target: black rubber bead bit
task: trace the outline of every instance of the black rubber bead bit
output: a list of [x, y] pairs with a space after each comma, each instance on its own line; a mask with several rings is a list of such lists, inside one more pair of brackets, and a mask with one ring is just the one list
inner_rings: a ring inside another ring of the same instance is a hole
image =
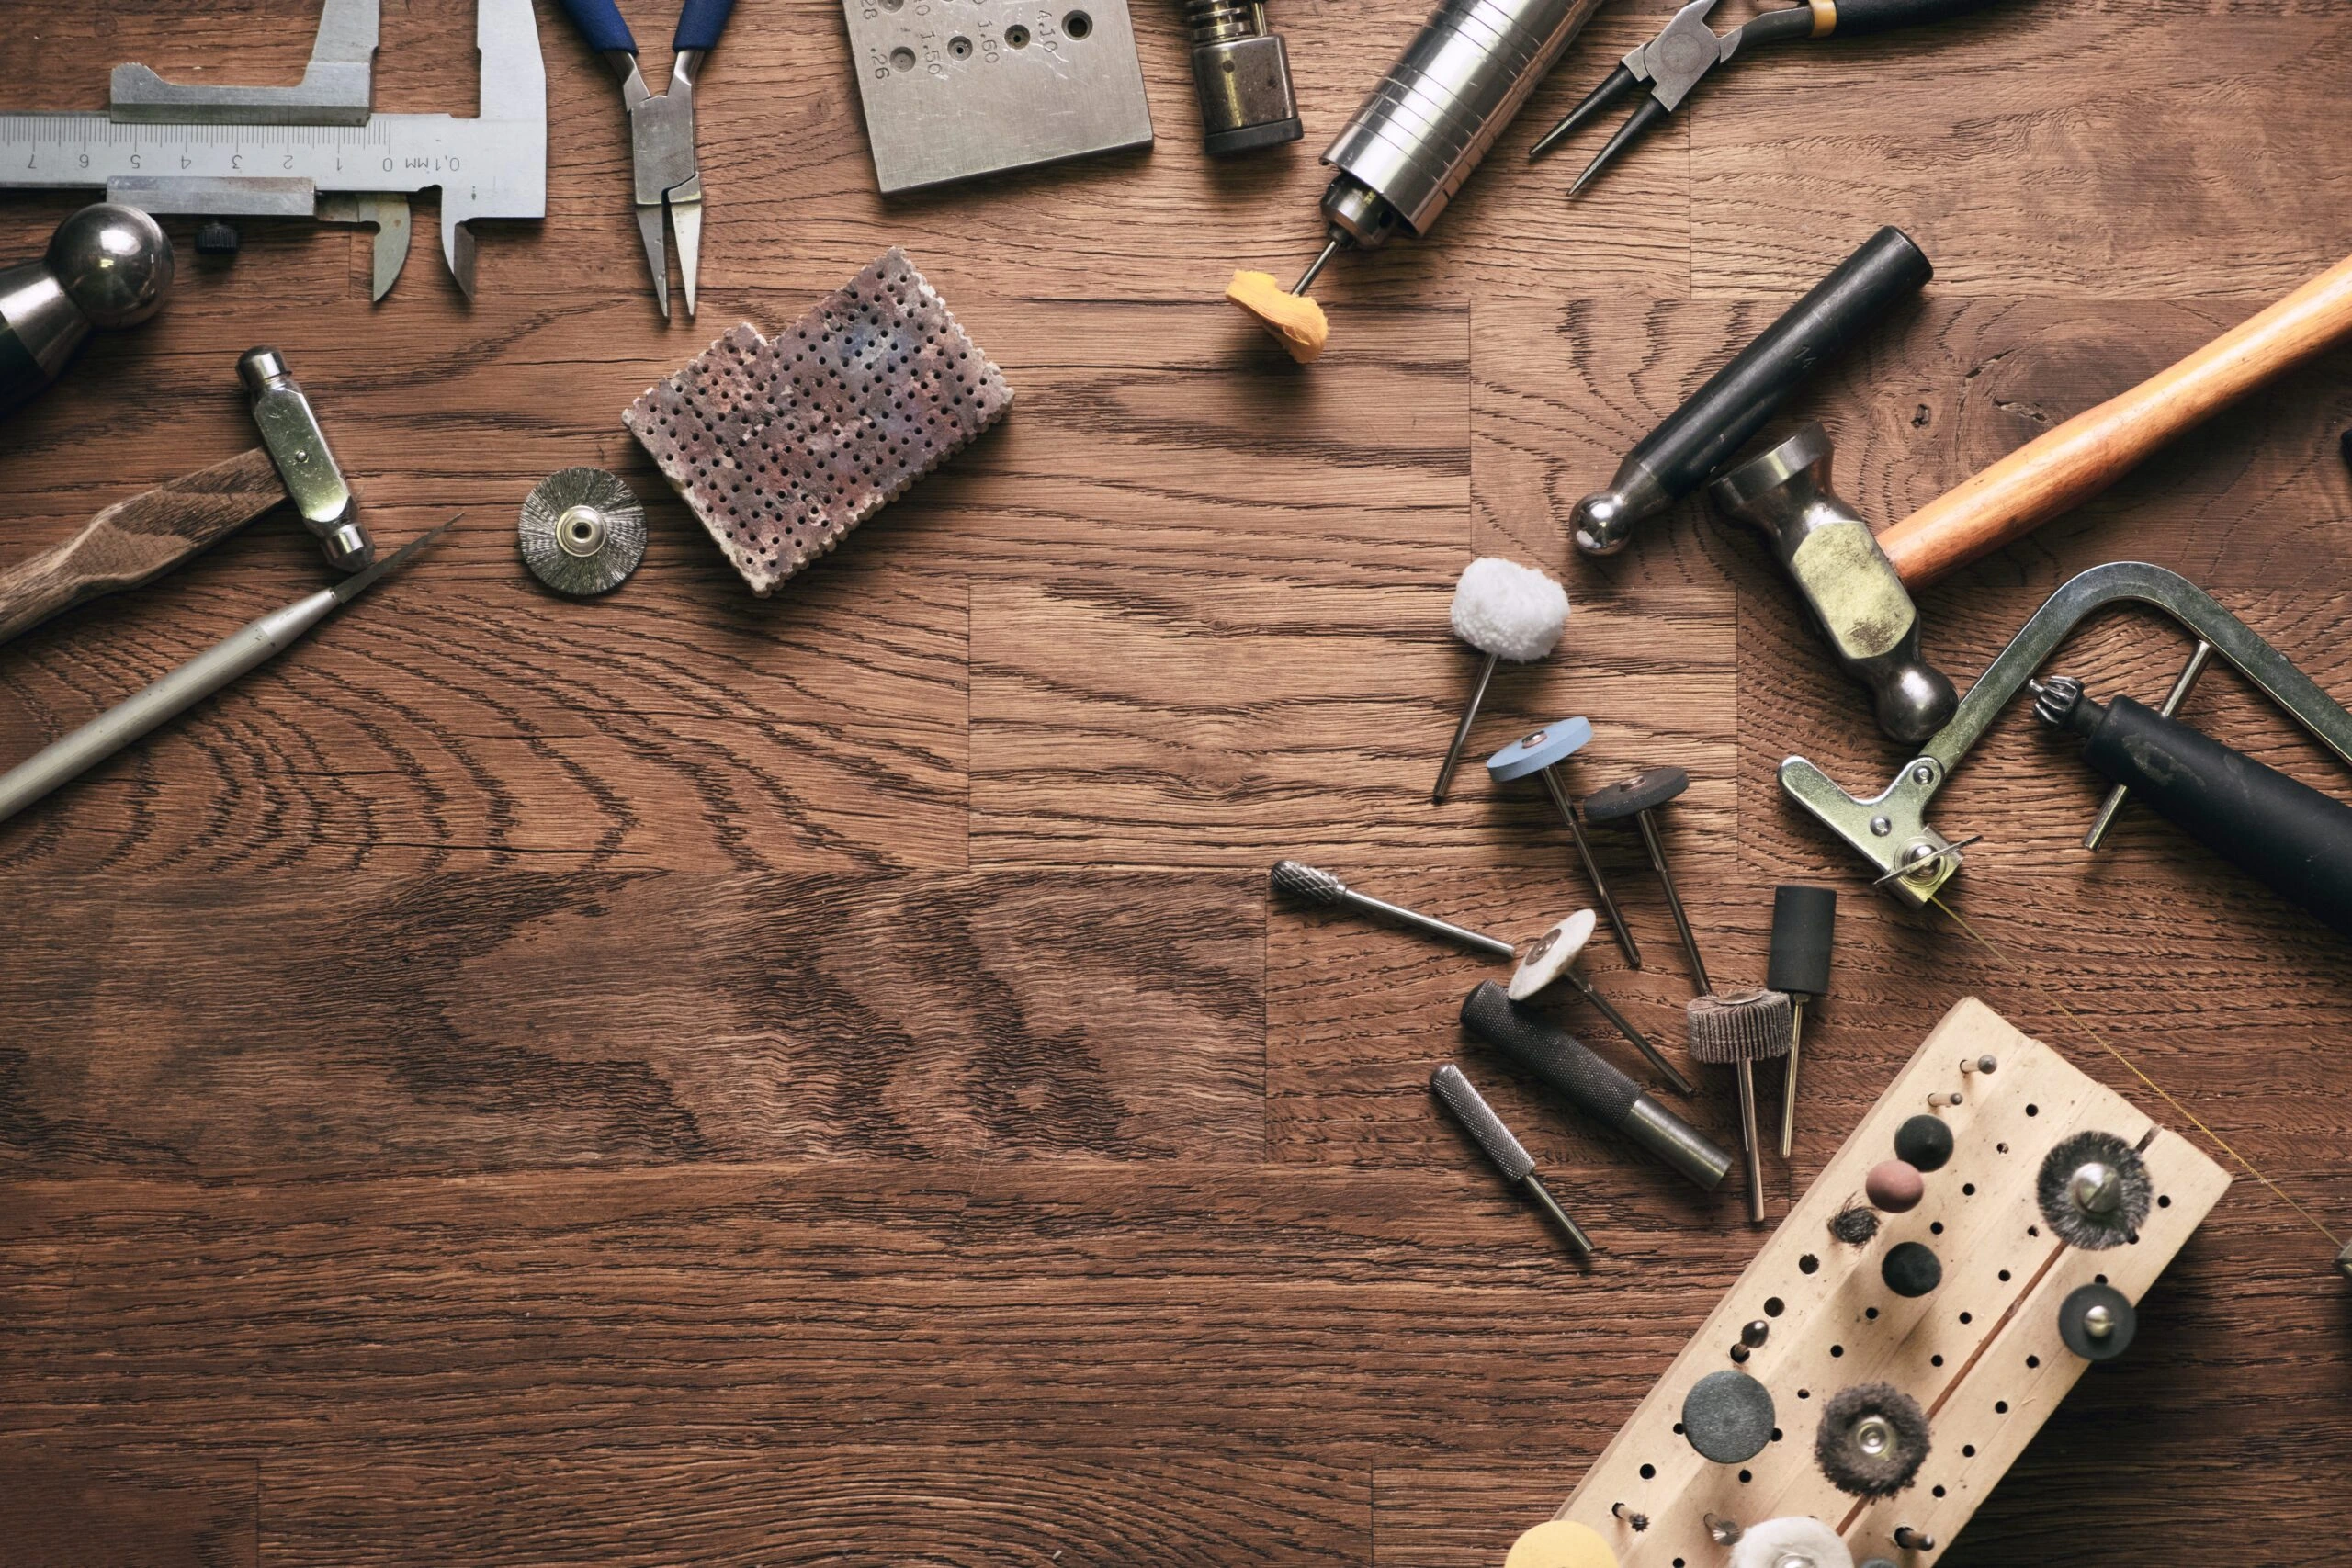
[[1686, 792], [1690, 784], [1689, 774], [1683, 768], [1668, 766], [1657, 769], [1601, 789], [1586, 797], [1580, 807], [1587, 822], [1599, 824], [1617, 821], [1660, 806]]
[[1781, 885], [1775, 889], [1767, 987], [1808, 998], [1827, 994], [1837, 903], [1836, 892], [1828, 888], [1800, 885]]
[[1681, 1421], [1689, 1442], [1703, 1457], [1719, 1464], [1739, 1464], [1754, 1457], [1770, 1442], [1775, 1425], [1775, 1407], [1770, 1393], [1754, 1377], [1737, 1371], [1718, 1371], [1700, 1380], [1685, 1397]]
[[1954, 1149], [1953, 1134], [1948, 1125], [1933, 1115], [1921, 1114], [1908, 1118], [1898, 1130], [1894, 1141], [1894, 1155], [1923, 1173], [1937, 1171], [1947, 1164]]
[[1942, 1270], [1940, 1262], [1931, 1249], [1918, 1242], [1903, 1242], [1890, 1249], [1882, 1264], [1882, 1277], [1888, 1289], [1904, 1298], [1916, 1298], [1929, 1293], [1940, 1284]]
[[2065, 1297], [2059, 1311], [2059, 1326], [2063, 1340], [2073, 1353], [2093, 1362], [2110, 1360], [2122, 1355], [2130, 1348], [2136, 1327], [2136, 1312], [2130, 1301], [2110, 1286], [2094, 1283], [2079, 1287]]

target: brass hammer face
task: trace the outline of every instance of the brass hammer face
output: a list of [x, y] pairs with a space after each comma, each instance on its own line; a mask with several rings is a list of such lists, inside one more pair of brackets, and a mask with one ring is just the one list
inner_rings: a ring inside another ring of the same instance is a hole
[[264, 444], [307, 528], [318, 538], [326, 559], [339, 570], [354, 573], [374, 563], [374, 541], [356, 517], [357, 499], [345, 477], [305, 393], [276, 349], [256, 346], [239, 358], [239, 372], [251, 396], [253, 415]]
[[1919, 617], [1905, 585], [1860, 516], [1833, 491], [1830, 441], [1820, 424], [1808, 423], [1791, 437], [1714, 481], [1710, 493], [1724, 514], [1753, 525], [1766, 534], [1846, 671], [1872, 692], [1878, 724], [1886, 734], [1907, 743], [1922, 742], [1950, 721], [1958, 700], [1951, 681], [1921, 658]]

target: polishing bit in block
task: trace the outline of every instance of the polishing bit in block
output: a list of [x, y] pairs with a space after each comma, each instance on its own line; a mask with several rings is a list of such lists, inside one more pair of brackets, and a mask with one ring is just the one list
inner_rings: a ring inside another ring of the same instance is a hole
[[1822, 1521], [1804, 1515], [1767, 1520], [1749, 1528], [1730, 1554], [1729, 1568], [1852, 1568], [1853, 1559], [1837, 1533]]
[[1725, 1064], [1785, 1056], [1788, 1053], [1793, 1019], [1792, 998], [1784, 993], [1759, 988], [1724, 994], [1711, 994], [1696, 998], [1687, 1004], [1688, 1047], [1693, 1059], [1709, 1064]]
[[1576, 1521], [1550, 1520], [1532, 1528], [1521, 1535], [1506, 1555], [1504, 1568], [1618, 1568], [1617, 1559], [1606, 1541], [1591, 1529]]
[[1890, 1384], [1878, 1382], [1849, 1386], [1832, 1396], [1823, 1408], [1815, 1443], [1815, 1462], [1832, 1483], [1849, 1495], [1872, 1499], [1894, 1495], [1911, 1485], [1932, 1446], [1928, 1417], [1917, 1401]]
[[894, 246], [773, 341], [741, 323], [624, 411], [623, 421], [752, 590], [761, 596], [836, 547], [846, 534], [1003, 417], [1013, 396], [1000, 369], [978, 349], [921, 273]]
[[1319, 305], [1310, 298], [1284, 291], [1271, 273], [1243, 270], [1235, 273], [1226, 290], [1226, 299], [1241, 309], [1281, 343], [1293, 359], [1300, 363], [1311, 363], [1322, 354], [1329, 336], [1328, 321]]
[[1924, 1179], [1917, 1168], [1905, 1161], [1897, 1159], [1879, 1162], [1865, 1176], [1865, 1194], [1872, 1207], [1888, 1213], [1908, 1213], [1923, 1200], [1925, 1192]]

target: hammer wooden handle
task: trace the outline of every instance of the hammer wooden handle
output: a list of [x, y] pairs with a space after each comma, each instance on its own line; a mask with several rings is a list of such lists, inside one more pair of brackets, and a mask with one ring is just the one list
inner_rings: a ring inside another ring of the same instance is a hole
[[1916, 588], [2014, 540], [2103, 490], [2153, 451], [2258, 386], [2330, 347], [2352, 331], [2352, 258], [2346, 259], [2255, 316], [2132, 389], [2069, 420], [1984, 469], [1880, 535], [1878, 542], [1905, 583]]
[[287, 492], [267, 450], [255, 447], [228, 460], [175, 479], [101, 511], [70, 540], [0, 573], [0, 642], [6, 641], [68, 607], [97, 596], [150, 581], [286, 500]]

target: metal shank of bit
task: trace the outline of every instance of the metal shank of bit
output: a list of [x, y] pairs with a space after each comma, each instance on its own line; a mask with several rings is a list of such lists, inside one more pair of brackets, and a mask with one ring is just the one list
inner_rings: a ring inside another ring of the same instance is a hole
[[1524, 1190], [1548, 1214], [1579, 1254], [1589, 1256], [1595, 1250], [1590, 1239], [1535, 1177], [1535, 1162], [1457, 1066], [1445, 1063], [1432, 1072], [1430, 1088], [1501, 1175], [1510, 1183]]
[[1513, 944], [1355, 891], [1328, 872], [1286, 859], [1273, 866], [1270, 879], [1274, 889], [1310, 903], [1329, 907], [1348, 907], [1433, 934], [1493, 956], [1511, 959], [1517, 954]]

